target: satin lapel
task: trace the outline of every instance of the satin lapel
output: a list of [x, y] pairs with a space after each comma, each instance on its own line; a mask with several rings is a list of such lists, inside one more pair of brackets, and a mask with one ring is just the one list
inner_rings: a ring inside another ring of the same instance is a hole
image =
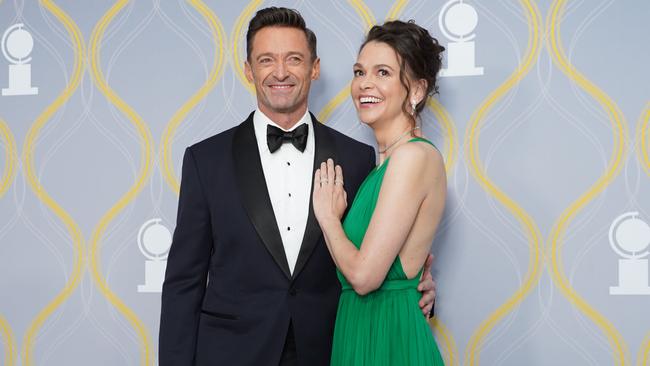
[[[313, 189], [313, 179], [310, 188], [309, 214], [304, 236], [293, 274], [293, 278], [296, 278], [304, 267], [317, 244], [322, 233], [313, 211], [313, 203], [312, 199]], [[333, 140], [328, 130], [317, 121], [315, 115], [311, 115], [315, 141], [315, 149], [313, 169], [311, 175], [313, 178], [313, 172], [320, 166], [321, 162], [325, 161], [329, 158], [333, 158], [336, 163], [335, 149]]]
[[248, 215], [260, 238], [275, 261], [287, 277], [291, 279], [291, 276], [282, 241], [267, 189], [262, 167], [253, 125], [253, 113], [248, 119], [237, 128], [233, 140], [233, 155], [236, 177], [241, 194], [243, 203]]

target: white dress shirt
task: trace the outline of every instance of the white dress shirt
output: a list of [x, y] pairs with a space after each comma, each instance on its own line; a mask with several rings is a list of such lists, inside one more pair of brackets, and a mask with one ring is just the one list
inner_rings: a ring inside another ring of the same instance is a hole
[[[289, 130], [285, 130], [272, 121], [258, 109], [254, 112], [253, 123], [263, 171], [270, 199], [281, 236], [290, 271], [293, 274], [308, 220], [311, 187], [313, 175], [315, 144], [313, 125], [310, 114], [308, 112]], [[303, 124], [307, 124], [309, 130], [305, 151], [301, 152], [290, 143], [285, 143], [274, 153], [270, 152], [267, 143], [267, 128], [269, 124], [285, 131], [291, 131]]]

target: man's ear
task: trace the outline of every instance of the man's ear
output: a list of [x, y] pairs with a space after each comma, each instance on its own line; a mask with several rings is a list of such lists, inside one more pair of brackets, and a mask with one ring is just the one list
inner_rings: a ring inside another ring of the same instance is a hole
[[252, 84], [254, 83], [254, 80], [252, 68], [248, 60], [245, 60], [244, 65], [244, 72], [246, 77], [248, 81]]
[[311, 79], [314, 80], [318, 80], [320, 76], [320, 58], [317, 57], [313, 62], [312, 68], [312, 72]]

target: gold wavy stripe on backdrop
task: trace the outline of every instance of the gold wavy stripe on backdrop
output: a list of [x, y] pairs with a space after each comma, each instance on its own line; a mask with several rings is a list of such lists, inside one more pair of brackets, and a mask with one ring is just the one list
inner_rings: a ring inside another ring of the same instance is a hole
[[400, 0], [395, 2], [389, 11], [386, 20], [392, 20], [397, 19], [402, 12], [404, 7], [405, 7], [408, 2], [408, 0]]
[[255, 93], [254, 86], [249, 82], [245, 76], [242, 61], [240, 57], [246, 53], [240, 48], [245, 45], [245, 26], [252, 17], [253, 12], [260, 7], [264, 0], [253, 0], [244, 9], [237, 19], [231, 34], [232, 52], [232, 62], [237, 76], [242, 84], [251, 94]]
[[32, 321], [24, 337], [23, 344], [23, 361], [25, 366], [33, 366], [33, 357], [32, 353], [37, 333], [45, 321], [61, 304], [67, 300], [79, 284], [82, 276], [84, 262], [84, 240], [80, 228], [70, 215], [49, 196], [38, 179], [34, 165], [34, 149], [40, 132], [51, 117], [72, 95], [80, 84], [83, 69], [84, 49], [84, 43], [81, 32], [77, 26], [66, 13], [49, 0], [41, 0], [40, 4], [56, 17], [65, 26], [74, 48], [74, 63], [72, 77], [63, 91], [36, 119], [28, 131], [23, 148], [23, 161], [26, 180], [38, 199], [44, 203], [65, 225], [72, 241], [74, 253], [74, 262], [71, 275], [63, 290], [48, 304], [42, 309]]
[[215, 46], [214, 60], [208, 78], [199, 90], [176, 112], [168, 123], [163, 134], [162, 139], [161, 150], [163, 173], [164, 178], [171, 189], [178, 194], [180, 189], [180, 185], [174, 170], [171, 154], [173, 138], [180, 123], [185, 119], [188, 114], [214, 87], [223, 73], [224, 65], [224, 47], [223, 43], [224, 35], [224, 31], [221, 23], [215, 14], [201, 0], [188, 0], [196, 10], [202, 14], [204, 18], [209, 24]]
[[325, 124], [329, 119], [333, 113], [335, 109], [339, 106], [346, 100], [350, 97], [350, 83], [347, 83], [345, 87], [336, 94], [323, 108], [317, 115], [317, 119], [322, 123]]
[[522, 284], [517, 291], [484, 320], [474, 332], [466, 349], [465, 354], [466, 361], [471, 365], [477, 365], [484, 339], [496, 324], [516, 307], [530, 292], [538, 283], [541, 275], [542, 257], [540, 248], [541, 234], [538, 226], [530, 215], [491, 181], [482, 165], [479, 154], [479, 145], [480, 123], [498, 100], [523, 79], [539, 58], [541, 33], [540, 28], [541, 16], [536, 3], [528, 0], [521, 0], [521, 4], [528, 23], [528, 40], [527, 51], [521, 64], [509, 78], [488, 96], [481, 106], [473, 113], [466, 137], [467, 153], [472, 174], [485, 191], [491, 195], [511, 212], [521, 224], [530, 246], [528, 269]]
[[16, 171], [17, 152], [16, 143], [14, 137], [5, 121], [0, 118], [0, 135], [5, 143], [5, 170], [0, 181], [0, 198], [4, 195], [11, 185], [15, 177]]
[[650, 365], [649, 359], [650, 351], [650, 332], [645, 335], [645, 336], [639, 351], [639, 353], [637, 357], [637, 366], [646, 366]]
[[93, 231], [90, 250], [90, 259], [91, 275], [98, 288], [105, 298], [127, 319], [134, 329], [140, 342], [141, 365], [148, 366], [154, 364], [151, 341], [146, 327], [136, 314], [112, 291], [102, 275], [100, 268], [100, 243], [105, 231], [109, 224], [128, 204], [134, 200], [147, 182], [152, 169], [153, 141], [148, 127], [141, 117], [110, 88], [107, 84], [101, 69], [100, 47], [103, 36], [108, 25], [127, 4], [130, 0], [119, 0], [107, 11], [93, 29], [90, 44], [90, 57], [93, 80], [97, 87], [115, 107], [119, 109], [132, 123], [141, 139], [141, 156], [140, 160], [141, 170], [134, 183], [128, 191], [101, 219]]
[[[638, 142], [637, 144], [638, 148], [638, 158], [649, 177], [650, 177], [650, 156], [648, 146], [650, 143], [650, 135], [649, 131], [650, 123], [650, 103], [647, 103], [646, 106], [639, 119], [639, 125], [637, 134]], [[637, 357], [637, 366], [646, 366], [650, 365], [650, 332], [648, 332], [643, 341]]]
[[0, 315], [0, 331], [3, 335], [5, 346], [4, 365], [8, 366], [12, 366], [15, 364], [16, 352], [16, 343], [14, 335], [11, 328], [9, 324], [4, 317]]
[[451, 333], [445, 325], [436, 317], [433, 317], [429, 322], [431, 327], [438, 335], [436, 338], [441, 341], [445, 350], [443, 354], [447, 356], [447, 358], [445, 361], [445, 365], [450, 366], [455, 366], [459, 365], [458, 360], [458, 350], [454, 339]]
[[[367, 32], [371, 27], [377, 23], [376, 19], [373, 14], [369, 7], [361, 0], [347, 0], [361, 18], [366, 27], [365, 32]], [[394, 9], [397, 3], [403, 3], [408, 2], [403, 0], [398, 0], [395, 5], [391, 8]]]
[[555, 0], [552, 4], [547, 20], [548, 27], [550, 34], [550, 50], [553, 61], [566, 75], [599, 103], [607, 113], [611, 121], [613, 130], [613, 149], [606, 172], [584, 193], [563, 212], [555, 223], [549, 239], [551, 254], [552, 278], [567, 299], [606, 333], [616, 364], [621, 365], [627, 364], [627, 347], [623, 338], [611, 322], [586, 302], [572, 287], [563, 270], [561, 247], [564, 235], [571, 221], [583, 207], [591, 201], [609, 185], [620, 171], [625, 158], [627, 127], [623, 115], [616, 104], [602, 91], [585, 77], [570, 63], [563, 50], [561, 39], [560, 26], [566, 3], [564, 0]]
[[445, 147], [444, 149], [445, 163], [448, 179], [453, 173], [457, 158], [457, 142], [458, 140], [456, 128], [451, 116], [439, 102], [437, 99], [430, 98], [426, 106], [434, 113], [436, 120], [440, 122], [445, 136]]
[[637, 136], [638, 140], [637, 144], [638, 148], [638, 158], [646, 173], [650, 176], [650, 151], [649, 147], [650, 143], [650, 103], [647, 103], [646, 106], [639, 119], [639, 124]]
[[[15, 176], [15, 165], [17, 158], [17, 153], [15, 140], [10, 129], [4, 120], [0, 119], [0, 135], [3, 138], [5, 146], [5, 169], [2, 178], [0, 181], [0, 199], [5, 194], [11, 185]], [[16, 355], [16, 346], [15, 336], [9, 323], [1, 314], [0, 316], [0, 331], [4, 339], [5, 352], [4, 357], [4, 364], [8, 366], [14, 366]]]

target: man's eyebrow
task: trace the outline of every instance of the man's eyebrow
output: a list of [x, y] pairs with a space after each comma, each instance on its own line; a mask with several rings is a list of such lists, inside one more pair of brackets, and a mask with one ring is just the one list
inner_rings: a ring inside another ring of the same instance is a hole
[[[257, 56], [256, 59], [259, 59], [263, 57], [274, 57], [275, 55], [274, 53], [270, 52], [266, 52]], [[303, 57], [305, 57], [305, 54], [299, 51], [292, 51], [287, 53], [287, 56], [296, 55]]]
[[273, 53], [269, 52], [265, 52], [267, 53], [263, 53], [257, 56], [256, 59], [259, 59], [263, 57], [272, 57], [274, 56]]

